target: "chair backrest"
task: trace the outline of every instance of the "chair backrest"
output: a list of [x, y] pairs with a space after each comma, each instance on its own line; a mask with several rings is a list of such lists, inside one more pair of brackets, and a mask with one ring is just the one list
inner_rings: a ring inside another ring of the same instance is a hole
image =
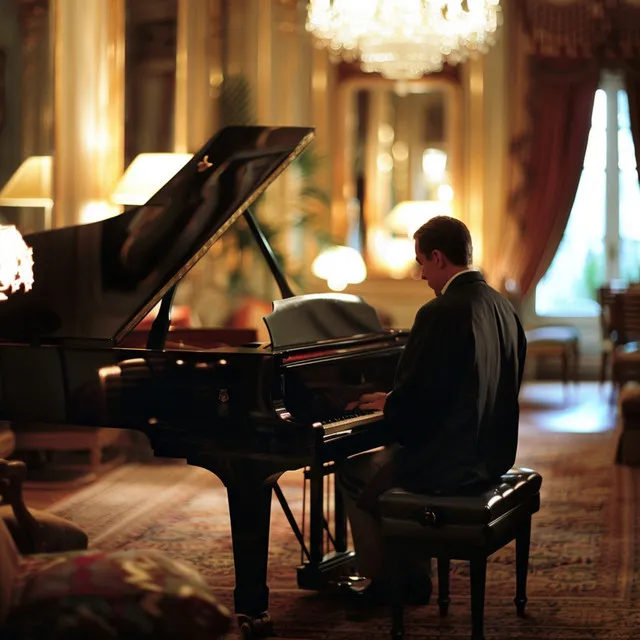
[[640, 339], [640, 289], [636, 288], [630, 288], [626, 291], [621, 293], [614, 293], [614, 300], [611, 306], [611, 329], [613, 338], [616, 346], [623, 345]]
[[601, 336], [603, 340], [613, 340], [612, 311], [617, 291], [609, 286], [603, 286], [597, 289], [597, 297], [600, 308], [600, 320]]
[[17, 578], [20, 556], [12, 537], [1, 518], [0, 520], [0, 631], [1, 629], [11, 604], [11, 598], [15, 582]]

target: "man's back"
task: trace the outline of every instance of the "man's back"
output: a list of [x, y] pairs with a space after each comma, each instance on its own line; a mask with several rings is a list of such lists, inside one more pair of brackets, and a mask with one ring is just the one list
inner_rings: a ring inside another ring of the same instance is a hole
[[518, 434], [518, 394], [523, 372], [526, 343], [521, 325], [511, 305], [485, 282], [479, 272], [466, 272], [457, 276], [443, 295], [424, 306], [419, 312], [398, 368], [394, 389], [385, 406], [385, 415], [395, 430], [399, 441], [404, 446], [400, 454], [401, 481], [408, 488], [449, 488], [491, 479], [508, 470], [515, 460]]

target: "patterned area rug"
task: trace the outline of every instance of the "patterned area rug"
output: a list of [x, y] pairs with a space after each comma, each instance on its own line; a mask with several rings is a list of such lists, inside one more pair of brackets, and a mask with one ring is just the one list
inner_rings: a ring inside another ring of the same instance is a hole
[[[534, 517], [528, 590], [528, 614], [523, 620], [516, 616], [513, 601], [515, 586], [514, 547], [505, 548], [489, 559], [485, 617], [486, 639], [619, 640], [640, 639], [640, 510], [637, 506], [640, 489], [640, 471], [613, 465], [617, 431], [605, 428], [614, 418], [594, 386], [570, 399], [537, 397], [534, 389], [525, 394], [518, 463], [539, 470], [543, 477], [542, 510]], [[160, 550], [195, 566], [211, 583], [223, 604], [232, 607], [233, 567], [225, 491], [220, 482], [206, 471], [182, 465], [127, 465], [105, 476], [94, 485], [55, 505], [51, 510], [78, 523], [88, 531], [93, 546], [108, 549], [152, 548]], [[365, 614], [346, 608], [335, 595], [304, 592], [296, 589], [295, 566], [301, 561], [298, 546], [278, 505], [274, 499], [269, 574], [272, 613], [280, 637], [335, 640], [388, 639], [390, 627], [387, 609]], [[406, 608], [407, 637], [418, 639], [468, 639], [470, 632], [467, 564], [454, 561], [451, 588], [453, 602], [447, 618], [438, 618], [436, 606]], [[286, 474], [280, 482], [294, 512], [300, 515], [302, 506], [301, 474], [296, 472]]]

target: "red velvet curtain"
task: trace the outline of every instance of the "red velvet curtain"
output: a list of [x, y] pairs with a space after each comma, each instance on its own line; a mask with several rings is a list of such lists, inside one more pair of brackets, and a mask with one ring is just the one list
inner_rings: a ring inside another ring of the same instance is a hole
[[640, 180], [640, 59], [625, 65], [625, 82], [629, 105], [630, 122], [634, 145], [637, 166], [637, 170]]
[[527, 296], [548, 268], [561, 240], [575, 198], [582, 169], [589, 134], [593, 104], [599, 81], [599, 69], [594, 63], [574, 60], [532, 58], [530, 94], [532, 122], [530, 154], [527, 170], [527, 188], [528, 198], [519, 221], [524, 242], [518, 254], [517, 274], [522, 294]]

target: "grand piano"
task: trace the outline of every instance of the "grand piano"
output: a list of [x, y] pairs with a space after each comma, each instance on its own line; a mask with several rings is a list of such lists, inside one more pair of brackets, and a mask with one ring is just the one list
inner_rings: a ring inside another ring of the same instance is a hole
[[[271, 632], [268, 604], [267, 567], [271, 501], [274, 490], [305, 554], [297, 578], [301, 588], [319, 589], [339, 576], [353, 572], [354, 553], [348, 550], [346, 516], [337, 491], [332, 522], [324, 514], [326, 478], [341, 458], [384, 444], [388, 439], [381, 412], [345, 411], [346, 404], [366, 390], [391, 388], [394, 369], [406, 339], [405, 332], [382, 329], [375, 310], [357, 296], [338, 294], [294, 295], [249, 207], [311, 141], [313, 129], [297, 127], [232, 127], [221, 130], [146, 204], [104, 221], [38, 233], [24, 237], [34, 257], [34, 286], [30, 292], [16, 292], [0, 305], [0, 418], [15, 423], [124, 428], [145, 432], [157, 456], [183, 458], [216, 474], [227, 487], [236, 577], [234, 603], [244, 637], [260, 637]], [[241, 215], [245, 218], [282, 294], [265, 320], [270, 342], [189, 348], [188, 328], [180, 331], [181, 347], [168, 340], [171, 306], [177, 283]], [[304, 468], [310, 507], [308, 537], [295, 520], [276, 481], [285, 471]], [[144, 347], [124, 346], [142, 319], [160, 305]], [[327, 535], [334, 547], [330, 553], [324, 548]]]

